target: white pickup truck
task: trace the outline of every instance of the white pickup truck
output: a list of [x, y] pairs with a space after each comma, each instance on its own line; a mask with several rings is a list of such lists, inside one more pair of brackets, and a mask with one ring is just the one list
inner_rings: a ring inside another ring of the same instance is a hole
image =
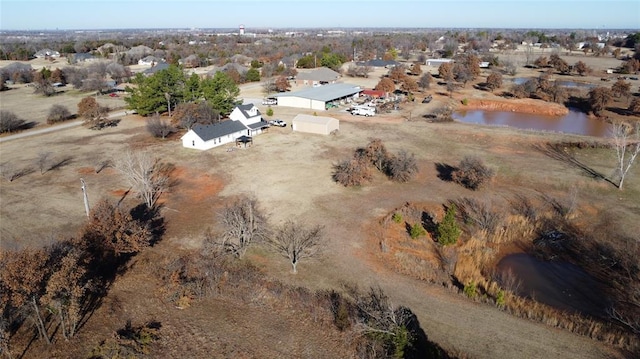
[[274, 119], [276, 120], [270, 120], [269, 123], [271, 126], [286, 127], [286, 122], [282, 120], [278, 119]]

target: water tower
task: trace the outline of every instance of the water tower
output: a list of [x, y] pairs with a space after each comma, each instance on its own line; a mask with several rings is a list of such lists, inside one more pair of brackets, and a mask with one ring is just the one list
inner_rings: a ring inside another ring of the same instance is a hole
[[245, 28], [243, 24], [242, 23], [239, 27], [239, 33], [240, 35], [244, 35], [245, 33]]

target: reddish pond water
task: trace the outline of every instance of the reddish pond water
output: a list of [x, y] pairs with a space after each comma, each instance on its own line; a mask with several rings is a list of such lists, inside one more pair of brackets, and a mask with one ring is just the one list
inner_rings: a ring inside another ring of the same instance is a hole
[[454, 112], [453, 117], [455, 120], [466, 123], [486, 125], [505, 126], [523, 129], [530, 129], [544, 131], [560, 132], [599, 137], [606, 137], [609, 133], [609, 125], [605, 122], [601, 120], [589, 118], [586, 114], [575, 111], [570, 111], [567, 115], [559, 117], [555, 116], [545, 116], [512, 112], [496, 111], [475, 110], [471, 111], [458, 111]]
[[506, 256], [497, 264], [497, 270], [499, 277], [504, 278], [508, 274], [514, 277], [519, 284], [516, 291], [519, 296], [533, 298], [537, 301], [562, 310], [575, 311], [600, 317], [604, 315], [607, 307], [607, 301], [602, 293], [601, 286], [596, 280], [579, 267], [566, 262], [552, 262], [542, 261], [528, 254], [520, 253]]

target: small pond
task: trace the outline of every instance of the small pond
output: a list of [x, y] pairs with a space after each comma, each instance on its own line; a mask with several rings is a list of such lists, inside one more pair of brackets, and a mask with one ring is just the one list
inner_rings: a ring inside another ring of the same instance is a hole
[[563, 116], [547, 116], [505, 111], [469, 110], [471, 111], [457, 111], [453, 113], [454, 120], [466, 123], [499, 126], [505, 126], [523, 129], [575, 134], [599, 137], [606, 137], [609, 133], [609, 124], [601, 120], [590, 118], [585, 114], [581, 112], [570, 110], [568, 114]]
[[[592, 84], [573, 81], [565, 80], [556, 80], [558, 84], [564, 87], [570, 88], [589, 89], [593, 88], [598, 86]], [[505, 80], [514, 84], [523, 84], [529, 80], [535, 78], [519, 77], [517, 78], [509, 79]]]
[[497, 272], [502, 285], [510, 275], [517, 284], [513, 286], [517, 294], [524, 297], [533, 298], [537, 301], [562, 310], [575, 311], [600, 317], [605, 315], [607, 301], [602, 292], [600, 284], [592, 277], [579, 267], [567, 262], [550, 262], [540, 260], [531, 255], [523, 253], [507, 255], [497, 264]]

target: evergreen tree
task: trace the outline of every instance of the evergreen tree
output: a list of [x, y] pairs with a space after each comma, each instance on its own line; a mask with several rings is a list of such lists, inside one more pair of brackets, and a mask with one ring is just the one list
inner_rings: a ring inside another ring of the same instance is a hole
[[461, 231], [457, 223], [455, 218], [456, 212], [456, 207], [453, 203], [452, 205], [448, 207], [445, 216], [442, 221], [438, 224], [437, 228], [438, 242], [442, 245], [447, 245], [456, 243], [461, 234]]
[[145, 116], [157, 112], [161, 113], [172, 109], [179, 103], [183, 102], [185, 90], [186, 77], [181, 68], [173, 65], [168, 68], [160, 71], [149, 77], [144, 77], [141, 73], [137, 74], [133, 82], [138, 87], [134, 89], [128, 88], [127, 92], [131, 92], [131, 96], [125, 99], [130, 108], [136, 110], [139, 114]]
[[207, 102], [211, 105], [213, 109], [223, 114], [229, 114], [236, 104], [237, 98], [239, 96], [240, 90], [233, 80], [225, 72], [216, 72], [213, 78], [204, 79], [201, 83], [201, 87], [202, 93]]

